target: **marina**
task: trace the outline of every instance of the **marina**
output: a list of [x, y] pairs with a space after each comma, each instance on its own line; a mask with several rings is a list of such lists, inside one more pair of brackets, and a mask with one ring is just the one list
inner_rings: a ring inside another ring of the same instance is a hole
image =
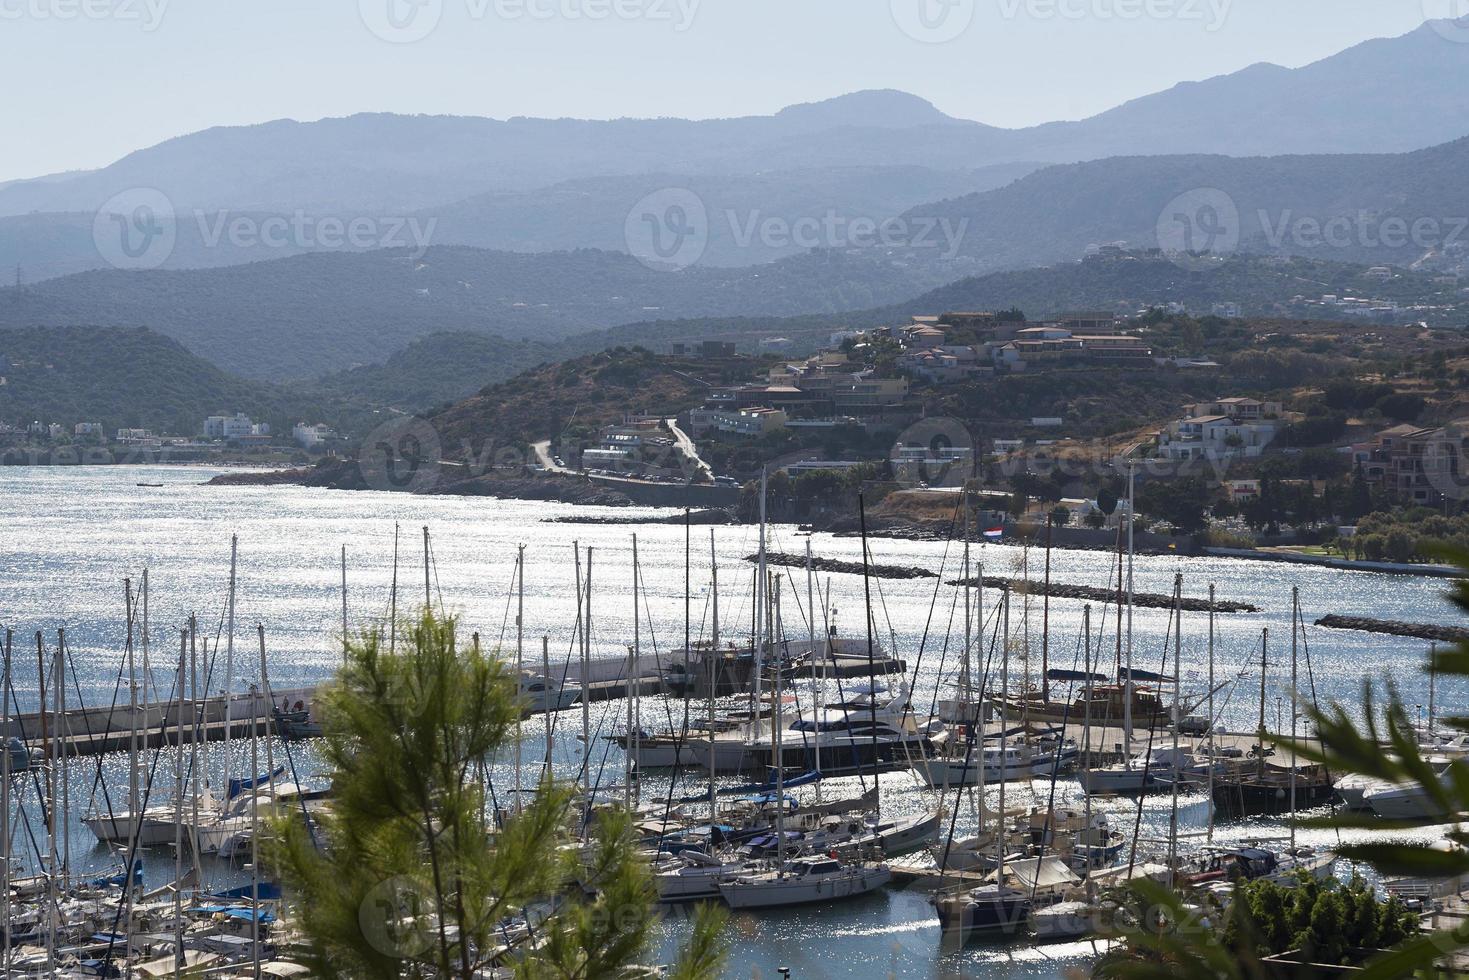
[[[128, 839], [128, 799], [158, 817], [157, 844], [144, 847], [136, 909], [150, 911], [152, 924], [113, 928], [137, 965], [169, 955], [184, 922], [189, 956], [251, 968], [251, 928], [270, 923], [288, 951], [288, 902], [242, 897], [270, 884], [252, 873], [247, 827], [256, 799], [310, 809], [329, 799], [312, 730], [291, 734], [281, 722], [312, 726], [317, 693], [340, 661], [344, 604], [349, 631], [383, 619], [413, 589], [461, 617], [465, 637], [520, 661], [541, 704], [527, 707], [521, 737], [522, 771], [496, 757], [486, 774], [501, 789], [542, 767], [639, 800], [646, 846], [666, 853], [654, 865], [692, 895], [719, 896], [750, 937], [731, 953], [731, 976], [788, 967], [798, 976], [930, 975], [939, 970], [1050, 977], [1091, 962], [1106, 944], [1071, 932], [1068, 907], [1010, 903], [1005, 889], [1070, 897], [1116, 868], [1212, 875], [1220, 848], [1263, 847], [1274, 873], [1321, 868], [1337, 835], [1300, 828], [1276, 807], [1251, 817], [1230, 812], [1228, 787], [1256, 782], [1314, 816], [1329, 806], [1297, 759], [1279, 747], [1262, 754], [1260, 732], [1291, 732], [1292, 638], [1299, 691], [1309, 666], [1319, 700], [1346, 699], [1386, 663], [1429, 722], [1465, 696], [1451, 681], [1430, 688], [1424, 644], [1305, 627], [1314, 593], [1340, 603], [1358, 587], [1363, 611], [1455, 619], [1432, 583], [1395, 580], [1409, 595], [1375, 591], [1366, 576], [1207, 559], [1137, 559], [1137, 584], [1198, 599], [1216, 579], [1265, 612], [1210, 616], [1138, 607], [1129, 637], [1116, 608], [999, 586], [951, 605], [955, 591], [934, 581], [962, 573], [962, 543], [861, 543], [814, 535], [812, 552], [924, 563], [935, 575], [898, 584], [786, 566], [754, 609], [748, 553], [758, 529], [659, 525], [527, 530], [515, 502], [424, 500], [365, 493], [353, 518], [313, 518], [329, 491], [196, 487], [197, 472], [148, 470], [190, 496], [195, 514], [164, 520], [131, 499], [122, 472], [2, 474], [23, 501], [61, 494], [71, 508], [107, 512], [124, 533], [93, 541], [98, 552], [79, 564], [45, 545], [48, 516], [35, 510], [13, 539], [5, 626], [13, 630], [9, 731], [26, 741], [58, 788], [39, 788], [17, 773], [14, 829], [47, 840], [37, 803], [59, 799], [55, 859], [14, 837], [17, 882], [47, 866], [65, 867], [66, 908], [91, 900], [105, 916], [129, 890], [114, 882], [84, 900], [82, 883], [124, 876], [127, 856], [99, 845], [98, 834]], [[767, 661], [759, 686], [743, 675], [709, 697], [697, 669], [684, 697], [667, 686], [668, 673], [717, 648]], [[138, 703], [129, 704], [122, 577], [136, 581], [149, 568], [150, 679], [141, 680], [141, 620], [134, 622]], [[181, 627], [190, 617], [221, 672], [192, 699], [172, 699]], [[1014, 546], [972, 544], [968, 561], [1039, 581], [1040, 556]], [[1051, 563], [1115, 597], [1115, 561], [1104, 555], [1055, 551]], [[1167, 780], [1148, 794], [1082, 791], [1087, 770], [1127, 768]], [[176, 825], [199, 835], [189, 901], [172, 914]], [[174, 755], [197, 752], [201, 820], [175, 803]], [[431, 561], [406, 549], [394, 573], [393, 526], [432, 529]], [[704, 837], [710, 798], [744, 838], [717, 852]], [[1023, 771], [991, 773], [980, 752], [1018, 753], [1024, 745], [1042, 753]], [[991, 937], [951, 944], [937, 890], [966, 897], [952, 908], [961, 932]], [[683, 934], [683, 913], [673, 903], [659, 930], [670, 956]], [[687, 749], [738, 743], [729, 772]], [[943, 747], [958, 768], [925, 780], [917, 766]], [[21, 659], [19, 638], [40, 632], [46, 670]], [[597, 577], [589, 597], [566, 572], [573, 554]], [[53, 945], [75, 963], [100, 952], [85, 943]], [[277, 516], [223, 518], [271, 499]], [[841, 941], [826, 955], [803, 941], [817, 931]], [[65, 663], [65, 701], [58, 713], [55, 662]], [[1103, 695], [1107, 684], [1159, 704]], [[1029, 921], [1049, 938], [1037, 956]], [[769, 808], [762, 798], [795, 800], [795, 809]], [[1289, 619], [1293, 587], [1307, 612]], [[768, 528], [794, 554], [789, 528]], [[231, 780], [266, 778], [241, 795]], [[281, 534], [286, 525], [311, 526], [310, 536]], [[831, 642], [841, 647], [831, 658], [809, 656]], [[226, 671], [232, 613], [236, 659]], [[232, 590], [230, 534], [239, 542]]]

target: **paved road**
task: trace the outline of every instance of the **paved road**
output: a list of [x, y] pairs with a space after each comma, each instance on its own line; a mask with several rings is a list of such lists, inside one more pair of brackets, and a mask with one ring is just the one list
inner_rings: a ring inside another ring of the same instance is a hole
[[700, 457], [692, 439], [680, 429], [675, 418], [669, 418], [665, 421], [674, 437], [678, 447], [696, 466], [701, 473], [711, 482], [713, 481], [713, 474], [711, 469]]
[[544, 467], [547, 472], [569, 475], [578, 475], [576, 471], [569, 468], [556, 465], [550, 452], [550, 439], [532, 443], [533, 450], [537, 457], [539, 463]]

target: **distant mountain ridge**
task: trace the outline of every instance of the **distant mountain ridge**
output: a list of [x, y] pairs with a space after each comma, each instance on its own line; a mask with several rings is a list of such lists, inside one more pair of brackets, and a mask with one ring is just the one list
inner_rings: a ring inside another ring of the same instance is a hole
[[[967, 229], [959, 251], [988, 268], [1014, 268], [1079, 258], [1089, 246], [1122, 240], [1136, 248], [1178, 246], [1176, 221], [1196, 221], [1204, 207], [1219, 222], [1212, 250], [1311, 255], [1336, 261], [1411, 265], [1431, 257], [1451, 263], [1469, 260], [1469, 199], [1464, 195], [1465, 174], [1469, 172], [1469, 137], [1450, 143], [1402, 154], [1333, 154], [1243, 158], [1195, 155], [1114, 158], [1042, 169], [1000, 189], [914, 207], [911, 216], [943, 216]], [[1201, 234], [1193, 242], [1199, 250], [1212, 242]]]
[[383, 214], [420, 209], [492, 191], [523, 190], [586, 177], [658, 172], [732, 174], [845, 166], [918, 166], [950, 171], [1026, 161], [1066, 163], [1120, 154], [1226, 153], [1231, 155], [1407, 151], [1469, 135], [1469, 45], [1451, 43], [1430, 22], [1401, 37], [1373, 39], [1296, 70], [1260, 64], [1223, 76], [1177, 85], [1084, 120], [1008, 130], [947, 116], [917, 96], [892, 91], [858, 92], [761, 116], [709, 120], [655, 119], [583, 120], [362, 114], [313, 122], [278, 120], [251, 126], [212, 128], [137, 151], [98, 171], [0, 185], [0, 216], [44, 212], [92, 212], [120, 189], [155, 186], [181, 208]]

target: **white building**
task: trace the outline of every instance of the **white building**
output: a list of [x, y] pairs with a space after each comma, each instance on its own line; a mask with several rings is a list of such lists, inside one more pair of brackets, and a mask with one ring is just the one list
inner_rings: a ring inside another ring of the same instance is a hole
[[203, 428], [204, 438], [219, 439], [227, 441], [250, 440], [258, 441], [267, 440], [271, 434], [269, 423], [254, 423], [249, 416], [243, 413], [238, 413], [233, 416], [213, 416], [206, 419]]
[[335, 437], [336, 433], [333, 429], [323, 423], [311, 424], [299, 422], [293, 427], [292, 434], [293, 440], [306, 449], [310, 450]]

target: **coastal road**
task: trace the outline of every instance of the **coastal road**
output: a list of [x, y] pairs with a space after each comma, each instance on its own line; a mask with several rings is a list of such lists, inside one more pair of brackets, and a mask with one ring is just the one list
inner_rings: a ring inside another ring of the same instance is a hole
[[550, 440], [544, 440], [532, 443], [532, 448], [540, 465], [548, 472], [566, 475], [578, 475], [576, 470], [556, 465], [550, 451]]
[[711, 469], [700, 457], [692, 439], [680, 429], [675, 418], [669, 418], [665, 421], [675, 439], [677, 446], [683, 454], [693, 462], [698, 470], [711, 482], [713, 481], [713, 474]]

